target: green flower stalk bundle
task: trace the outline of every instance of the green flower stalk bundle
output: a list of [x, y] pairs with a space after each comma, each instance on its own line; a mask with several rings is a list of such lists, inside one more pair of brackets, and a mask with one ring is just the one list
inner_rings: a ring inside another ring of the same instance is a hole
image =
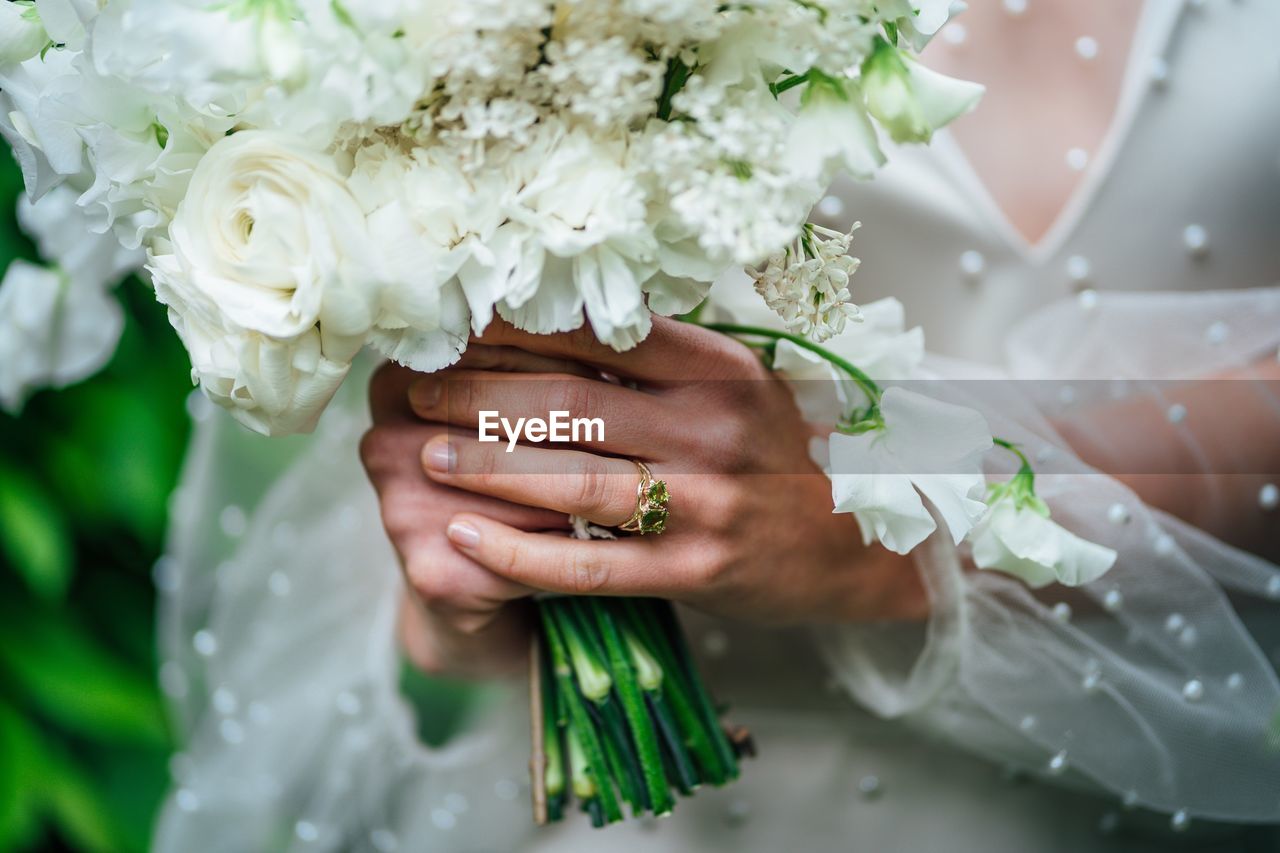
[[535, 817], [541, 822], [560, 821], [574, 803], [599, 827], [633, 816], [670, 814], [678, 796], [691, 796], [702, 784], [723, 785], [739, 776], [739, 757], [750, 748], [742, 737], [731, 740], [719, 720], [717, 709], [695, 668], [671, 604], [661, 600], [588, 597], [553, 597], [537, 601], [539, 623], [534, 654], [534, 761]]

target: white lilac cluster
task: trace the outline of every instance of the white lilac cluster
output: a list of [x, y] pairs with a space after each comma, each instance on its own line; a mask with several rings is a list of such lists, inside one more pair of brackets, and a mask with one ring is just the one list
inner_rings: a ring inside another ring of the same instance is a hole
[[[63, 219], [144, 252], [155, 290], [192, 357], [195, 378], [215, 401], [264, 434], [309, 430], [365, 345], [422, 371], [447, 366], [497, 315], [526, 330], [549, 334], [589, 323], [599, 339], [623, 351], [646, 336], [652, 315], [688, 311], [729, 266], [759, 264], [799, 240], [804, 256], [766, 265], [761, 287], [793, 328], [823, 338], [857, 315], [848, 289], [847, 237], [802, 230], [809, 209], [838, 171], [866, 178], [883, 162], [876, 124], [893, 139], [921, 141], [977, 101], [978, 87], [926, 73], [911, 56], [948, 18], [948, 0], [408, 0], [0, 0], [0, 131], [12, 146], [36, 206], [70, 192], [77, 214]], [[36, 287], [22, 268], [0, 302], [23, 302]], [[60, 312], [17, 306], [26, 335]]]
[[851, 279], [861, 262], [848, 254], [853, 232], [843, 234], [807, 223], [793, 245], [769, 257], [763, 269], [748, 271], [765, 303], [782, 318], [788, 331], [808, 337], [820, 343], [843, 333], [849, 321], [862, 322], [862, 315], [850, 292]]

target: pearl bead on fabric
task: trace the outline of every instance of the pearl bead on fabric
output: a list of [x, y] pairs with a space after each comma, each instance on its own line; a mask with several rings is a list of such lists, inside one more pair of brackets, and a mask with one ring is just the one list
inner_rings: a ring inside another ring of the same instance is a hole
[[1099, 45], [1096, 39], [1090, 36], [1081, 36], [1076, 41], [1074, 46], [1076, 54], [1081, 58], [1088, 61], [1096, 58], [1099, 52]]
[[1267, 483], [1260, 488], [1258, 498], [1259, 505], [1264, 511], [1269, 512], [1276, 510], [1280, 503], [1280, 487], [1273, 483]]

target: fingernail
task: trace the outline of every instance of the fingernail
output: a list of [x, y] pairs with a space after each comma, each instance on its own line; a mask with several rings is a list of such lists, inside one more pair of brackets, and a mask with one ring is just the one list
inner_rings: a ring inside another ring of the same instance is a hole
[[419, 380], [412, 385], [409, 394], [411, 403], [415, 409], [432, 408], [439, 402], [442, 390], [442, 384], [439, 379], [428, 377]]
[[426, 451], [426, 465], [429, 470], [439, 473], [448, 473], [454, 470], [456, 465], [456, 450], [447, 438], [434, 440], [428, 444]]
[[478, 530], [470, 524], [465, 522], [452, 522], [447, 529], [447, 537], [455, 544], [463, 548], [472, 549], [478, 546], [480, 541], [480, 535]]

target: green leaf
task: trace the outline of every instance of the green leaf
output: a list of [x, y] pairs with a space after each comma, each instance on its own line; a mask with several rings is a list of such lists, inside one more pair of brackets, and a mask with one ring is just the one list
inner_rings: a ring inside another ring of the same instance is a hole
[[0, 548], [35, 593], [46, 600], [60, 599], [64, 596], [73, 571], [72, 541], [63, 515], [44, 489], [24, 473], [5, 467], [0, 467]]
[[0, 650], [0, 664], [11, 682], [49, 719], [93, 740], [149, 744], [163, 744], [169, 742], [162, 707], [151, 677], [123, 665], [91, 639], [65, 612], [34, 613], [5, 606], [2, 615], [13, 630]]
[[118, 839], [120, 834], [110, 809], [97, 792], [93, 781], [84, 774], [82, 770], [59, 755], [46, 753], [38, 782], [47, 810], [62, 836], [79, 850], [112, 852], [120, 849]]
[[31, 846], [40, 831], [38, 793], [29, 783], [34, 768], [38, 761], [39, 745], [38, 736], [15, 710], [4, 703], [0, 703], [0, 849], [12, 850]]

